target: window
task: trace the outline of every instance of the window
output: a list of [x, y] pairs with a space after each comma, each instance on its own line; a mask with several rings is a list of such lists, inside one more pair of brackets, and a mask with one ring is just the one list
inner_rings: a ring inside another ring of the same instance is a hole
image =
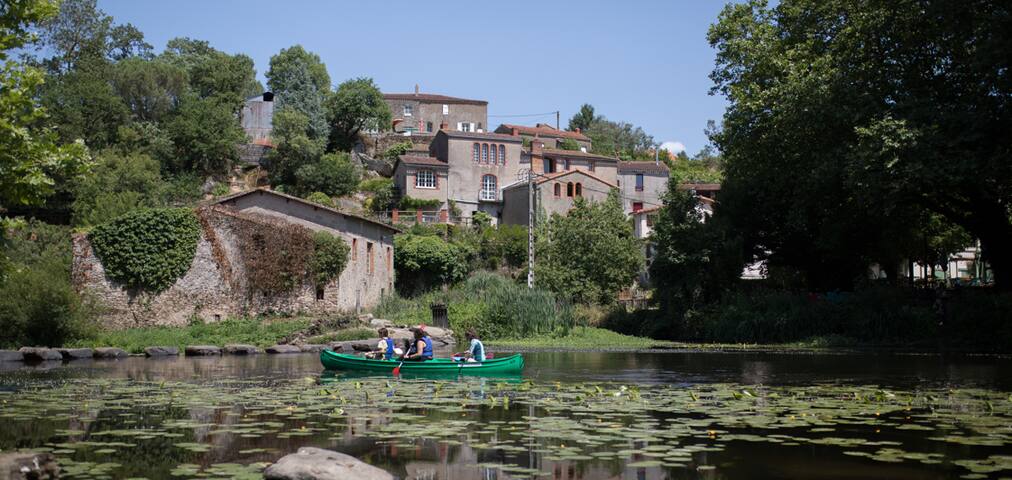
[[490, 162], [493, 166], [498, 164], [498, 157], [496, 145], [492, 144], [490, 150]]
[[421, 188], [432, 189], [436, 188], [436, 178], [434, 172], [431, 170], [419, 170], [416, 174], [416, 188]]
[[553, 159], [545, 159], [544, 168], [544, 173], [555, 173], [556, 169], [555, 168], [555, 160]]
[[431, 133], [433, 130], [433, 123], [431, 122], [427, 122], [426, 125], [426, 131]]
[[486, 164], [488, 164], [489, 154], [488, 148], [488, 144], [482, 144], [481, 163]]
[[576, 183], [575, 188], [575, 196], [577, 197], [581, 197], [582, 195], [582, 184], [580, 183]]
[[324, 298], [324, 286], [318, 285], [315, 292], [316, 300], [323, 300]]
[[477, 124], [477, 129], [480, 130], [482, 129], [482, 124], [483, 123], [479, 122]]
[[573, 197], [574, 193], [574, 185], [572, 182], [568, 182], [570, 183], [567, 183], [567, 191], [566, 196], [569, 197]]
[[472, 123], [464, 122], [458, 122], [457, 126], [457, 130], [460, 131], [465, 132], [469, 132], [473, 131], [473, 125]]
[[499, 145], [499, 158], [502, 165], [506, 165], [506, 153], [505, 146], [503, 145]]
[[589, 170], [593, 172], [594, 171], [596, 170], [596, 162], [594, 161], [589, 161]]
[[443, 104], [442, 107], [442, 114], [444, 115], [448, 115], [449, 113], [449, 107], [447, 104]]
[[473, 146], [473, 160], [476, 164], [480, 162], [480, 144], [478, 143], [474, 143]]
[[497, 198], [497, 178], [493, 175], [484, 175], [482, 178], [480, 200], [485, 201], [495, 201]]
[[555, 182], [554, 187], [554, 196], [556, 197], [560, 197], [561, 195], [561, 184]]
[[353, 239], [352, 242], [352, 248], [351, 246], [352, 254], [352, 261], [357, 261], [358, 254], [357, 245], [357, 239]]
[[411, 105], [404, 105], [403, 108], [403, 116], [412, 116], [413, 112], [413, 106]]
[[564, 171], [569, 171], [570, 169], [570, 160], [568, 159], [564, 159]]
[[375, 264], [374, 265], [373, 246], [373, 242], [367, 242], [368, 269], [368, 274], [374, 274]]
[[643, 203], [641, 202], [633, 202], [632, 207], [632, 211], [635, 212], [641, 211], [643, 208]]
[[643, 191], [644, 189], [644, 175], [641, 173], [637, 173], [635, 179], [635, 190], [638, 191]]

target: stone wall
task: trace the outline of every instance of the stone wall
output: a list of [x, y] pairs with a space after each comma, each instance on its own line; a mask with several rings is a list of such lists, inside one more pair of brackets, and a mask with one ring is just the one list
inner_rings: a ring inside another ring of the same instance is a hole
[[169, 288], [157, 294], [129, 289], [106, 277], [104, 269], [85, 233], [73, 236], [73, 252], [72, 279], [76, 288], [98, 300], [104, 307], [100, 317], [105, 327], [117, 329], [150, 326], [185, 326], [195, 317], [207, 322], [215, 322], [231, 317], [276, 313], [294, 314], [299, 313], [317, 314], [342, 311], [352, 311], [369, 306], [377, 301], [372, 295], [365, 298], [352, 292], [363, 269], [353, 263], [349, 255], [348, 266], [337, 279], [324, 287], [322, 298], [318, 299], [316, 287], [307, 282], [285, 295], [269, 296], [247, 293], [244, 264], [236, 234], [239, 222], [256, 222], [267, 228], [271, 222], [281, 221], [252, 214], [238, 213], [223, 207], [209, 207], [199, 211], [203, 228], [192, 263], [188, 271]]

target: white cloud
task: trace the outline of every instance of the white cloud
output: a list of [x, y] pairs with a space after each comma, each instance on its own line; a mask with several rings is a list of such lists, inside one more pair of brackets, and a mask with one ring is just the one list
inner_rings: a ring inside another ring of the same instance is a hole
[[666, 141], [662, 143], [660, 148], [668, 151], [674, 154], [686, 151], [685, 146], [682, 142], [676, 141]]

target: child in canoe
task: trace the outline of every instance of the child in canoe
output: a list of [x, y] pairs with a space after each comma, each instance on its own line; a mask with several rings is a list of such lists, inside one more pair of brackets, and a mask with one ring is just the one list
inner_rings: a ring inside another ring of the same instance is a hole
[[484, 362], [486, 358], [484, 347], [476, 331], [472, 328], [466, 331], [465, 335], [469, 343], [468, 351], [454, 354], [454, 357], [460, 357], [466, 361], [471, 362]]
[[366, 354], [366, 358], [389, 360], [393, 359], [394, 355], [402, 354], [404, 352], [399, 348], [395, 347], [394, 339], [390, 338], [388, 330], [385, 328], [380, 328], [377, 333], [380, 337], [380, 341], [377, 345], [375, 350]]

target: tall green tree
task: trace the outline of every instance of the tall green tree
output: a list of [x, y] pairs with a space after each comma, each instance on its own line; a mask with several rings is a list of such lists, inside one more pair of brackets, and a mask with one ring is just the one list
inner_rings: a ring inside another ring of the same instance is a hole
[[579, 198], [566, 216], [554, 214], [538, 237], [534, 267], [536, 283], [577, 302], [613, 303], [621, 289], [631, 286], [633, 281], [644, 266], [643, 244], [635, 238], [632, 226], [626, 218], [617, 192], [613, 190], [603, 202], [589, 202]]
[[228, 172], [238, 158], [238, 145], [246, 139], [245, 135], [238, 122], [232, 105], [214, 97], [202, 98], [194, 94], [189, 94], [182, 98], [178, 110], [166, 124], [166, 129], [176, 148], [177, 157], [173, 167], [175, 171], [188, 170], [208, 174], [222, 175]]
[[599, 120], [598, 116], [595, 115], [595, 111], [593, 106], [589, 104], [583, 104], [578, 112], [571, 117], [568, 123], [568, 130], [573, 131], [577, 129], [586, 131], [595, 122]]
[[339, 85], [335, 93], [327, 98], [326, 105], [327, 115], [331, 130], [330, 142], [332, 147], [341, 150], [350, 150], [356, 143], [360, 132], [368, 130], [383, 131], [389, 129], [392, 116], [389, 107], [384, 100], [382, 94], [371, 78], [362, 77], [345, 81]]
[[325, 97], [330, 91], [330, 79], [325, 66], [317, 55], [307, 51], [299, 44], [283, 50], [271, 57], [269, 69], [267, 73], [268, 86], [275, 95], [275, 109], [291, 108], [306, 116], [309, 122], [307, 133], [313, 138], [326, 138], [328, 132], [326, 116], [323, 105]]
[[272, 138], [275, 146], [269, 154], [269, 178], [272, 185], [277, 186], [283, 185], [287, 187], [296, 188], [297, 182], [296, 173], [301, 167], [316, 164], [324, 153], [325, 145], [325, 139], [311, 137], [308, 117], [293, 109], [286, 108], [275, 111], [273, 118]]
[[54, 2], [39, 0], [16, 0], [7, 2], [0, 10], [0, 100], [0, 208], [15, 204], [39, 204], [54, 192], [58, 181], [70, 179], [86, 171], [91, 166], [87, 151], [82, 142], [60, 145], [57, 136], [46, 127], [46, 114], [34, 95], [45, 79], [41, 70], [26, 66], [9, 58], [9, 51], [22, 48], [33, 40], [29, 30], [56, 13]]
[[870, 3], [854, 0], [784, 0], [771, 8], [763, 0], [727, 6], [709, 32], [709, 41], [717, 50], [714, 91], [725, 95], [730, 103], [723, 120], [723, 130], [714, 137], [727, 167], [722, 202], [755, 251], [771, 251], [773, 259], [809, 272], [838, 270], [844, 272], [822, 286], [841, 286], [871, 255], [869, 248], [884, 244], [883, 233], [921, 208], [937, 213], [979, 238], [1000, 289], [1012, 289], [1012, 166], [1009, 155], [1012, 150], [1008, 48], [1012, 41], [1012, 12], [1003, 3], [986, 0], [936, 0]]
[[593, 106], [589, 104], [583, 104], [580, 110], [570, 120], [568, 126], [569, 130], [581, 129], [582, 133], [591, 138], [593, 151], [600, 154], [617, 156], [625, 159], [646, 158], [648, 150], [654, 147], [654, 139], [639, 127], [626, 122], [618, 122], [609, 120], [601, 115], [597, 115]]
[[179, 66], [160, 60], [147, 60], [137, 57], [122, 59], [111, 68], [111, 81], [113, 88], [130, 110], [134, 121], [160, 122], [177, 107], [180, 99], [188, 90], [187, 72]]

